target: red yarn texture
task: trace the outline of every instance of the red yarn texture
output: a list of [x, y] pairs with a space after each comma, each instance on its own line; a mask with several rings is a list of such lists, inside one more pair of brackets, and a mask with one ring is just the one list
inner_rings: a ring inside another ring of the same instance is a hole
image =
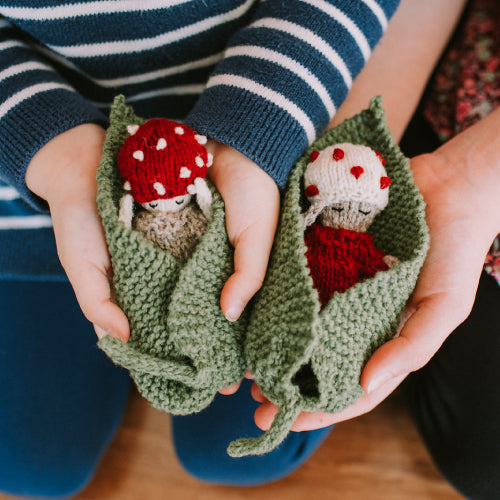
[[[125, 141], [120, 151], [118, 159], [118, 166], [123, 182], [128, 181], [131, 186], [131, 193], [136, 202], [145, 203], [160, 199], [167, 199], [188, 194], [187, 187], [198, 177], [206, 178], [208, 157], [205, 147], [196, 140], [194, 131], [185, 125], [177, 122], [165, 119], [152, 119], [141, 125], [135, 134], [129, 136]], [[154, 187], [156, 183], [162, 184], [164, 191], [160, 188], [160, 192]], [[136, 152], [142, 152], [143, 160], [134, 156]], [[166, 140], [166, 147], [163, 141], [159, 144], [160, 139]]]
[[314, 223], [305, 231], [305, 243], [308, 248], [306, 255], [314, 285], [318, 292], [322, 309], [326, 306], [334, 292], [343, 292], [357, 283], [372, 277], [379, 271], [387, 270], [388, 266], [383, 261], [384, 253], [374, 247], [373, 236], [363, 232], [357, 232], [344, 229], [335, 229]]

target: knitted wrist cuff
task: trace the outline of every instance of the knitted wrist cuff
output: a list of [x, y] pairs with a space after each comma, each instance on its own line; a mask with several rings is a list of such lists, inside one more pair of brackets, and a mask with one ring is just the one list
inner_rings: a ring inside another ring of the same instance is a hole
[[245, 27], [237, 31], [227, 44], [224, 58], [218, 63], [195, 107], [187, 119], [187, 123], [196, 130], [236, 149], [255, 162], [274, 179], [280, 188], [284, 187], [292, 166], [302, 153], [326, 127], [330, 119], [345, 99], [355, 77], [359, 74], [382, 35], [388, 20], [396, 10], [399, 0], [381, 0], [370, 2], [358, 0], [312, 1], [290, 0], [286, 2], [271, 0], [257, 4], [251, 20]]
[[235, 87], [218, 85], [205, 90], [192, 112], [187, 117], [186, 124], [198, 132], [234, 148], [252, 160], [271, 176], [280, 188], [284, 187], [290, 170], [296, 160], [308, 145], [308, 139], [303, 129], [295, 119], [283, 108], [270, 104], [257, 95], [245, 90]]

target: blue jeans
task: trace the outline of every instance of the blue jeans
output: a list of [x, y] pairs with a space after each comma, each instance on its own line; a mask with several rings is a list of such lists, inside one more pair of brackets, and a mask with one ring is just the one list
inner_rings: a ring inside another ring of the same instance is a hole
[[[0, 491], [12, 495], [52, 498], [69, 498], [86, 486], [119, 426], [127, 402], [129, 378], [125, 371], [113, 365], [96, 346], [96, 337], [90, 324], [82, 315], [70, 286], [67, 282], [26, 282], [0, 281], [0, 317], [2, 321], [0, 336], [0, 466]], [[173, 438], [179, 459], [188, 472], [202, 480], [219, 484], [244, 485], [259, 484], [283, 477], [301, 465], [320, 444], [330, 429], [301, 433], [292, 433], [278, 450], [262, 457], [230, 458], [225, 451], [231, 439], [262, 433], [253, 422], [253, 413], [256, 405], [249, 393], [250, 384], [246, 381], [235, 396], [217, 396], [211, 406], [199, 414], [173, 418]]]
[[172, 417], [172, 426], [173, 440], [178, 459], [187, 472], [201, 481], [225, 485], [250, 486], [262, 484], [282, 478], [294, 471], [308, 459], [330, 432], [333, 426], [313, 431], [303, 432], [291, 432], [280, 446], [271, 452], [261, 456], [252, 456], [233, 458], [227, 454], [226, 449], [230, 441], [238, 438], [260, 436], [263, 432], [254, 423], [253, 416], [258, 404], [250, 395], [251, 381], [245, 379], [237, 393], [231, 396], [218, 395], [210, 406], [199, 413], [181, 417], [177, 416]]
[[0, 282], [0, 388], [0, 491], [12, 495], [59, 498], [71, 496], [83, 488], [91, 478], [100, 459], [116, 432], [126, 405], [129, 388], [129, 377], [125, 371], [114, 366], [96, 346], [96, 338], [91, 325], [80, 312], [70, 285], [66, 282]]

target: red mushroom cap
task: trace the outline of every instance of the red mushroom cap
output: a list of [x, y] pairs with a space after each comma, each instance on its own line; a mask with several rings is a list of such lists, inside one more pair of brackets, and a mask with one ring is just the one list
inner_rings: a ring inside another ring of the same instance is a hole
[[167, 199], [188, 194], [188, 186], [193, 184], [195, 178], [200, 177], [205, 178], [209, 164], [208, 154], [203, 144], [207, 140], [202, 136], [198, 135], [190, 128], [183, 124], [162, 118], [149, 120], [134, 131], [135, 127], [128, 127], [132, 134], [125, 141], [119, 153], [118, 160], [118, 167], [122, 180], [127, 186], [136, 202], [145, 203], [160, 199]]

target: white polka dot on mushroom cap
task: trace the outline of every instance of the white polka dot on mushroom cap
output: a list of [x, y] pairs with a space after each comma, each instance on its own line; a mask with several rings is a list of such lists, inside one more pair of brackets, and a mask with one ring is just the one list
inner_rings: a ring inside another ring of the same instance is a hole
[[203, 135], [197, 134], [195, 134], [195, 140], [201, 145], [205, 145], [207, 142], [207, 137]]
[[137, 159], [139, 161], [143, 161], [144, 159], [144, 155], [143, 151], [139, 150], [137, 150], [132, 154], [133, 158]]
[[180, 168], [179, 177], [182, 178], [189, 178], [191, 175], [191, 170], [188, 168], [184, 166]]
[[203, 167], [205, 165], [204, 160], [200, 157], [202, 156], [198, 156], [195, 158], [195, 162], [198, 167]]
[[153, 185], [153, 187], [158, 194], [159, 195], [161, 196], [165, 194], [166, 192], [164, 185], [159, 182], [155, 182]]
[[159, 138], [159, 139], [156, 146], [156, 150], [162, 150], [166, 148], [167, 146], [167, 142], [165, 138]]
[[139, 129], [139, 125], [135, 124], [132, 124], [127, 126], [127, 130], [130, 135], [134, 135], [137, 131]]
[[177, 126], [174, 130], [176, 134], [181, 135], [185, 134], [184, 133], [184, 131], [183, 127]]

